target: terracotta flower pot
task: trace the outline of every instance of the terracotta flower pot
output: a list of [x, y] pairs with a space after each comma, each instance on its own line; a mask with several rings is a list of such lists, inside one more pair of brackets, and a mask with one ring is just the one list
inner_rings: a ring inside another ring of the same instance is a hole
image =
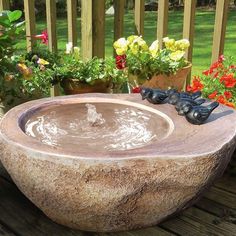
[[[138, 79], [136, 75], [136, 79], [137, 81], [136, 83], [136, 87], [137, 85], [137, 84], [146, 87], [153, 88], [166, 89], [171, 88], [175, 88], [179, 91], [183, 90], [187, 76], [189, 73], [191, 69], [192, 64], [189, 64], [189, 65], [181, 69], [174, 74], [172, 74], [168, 76], [164, 74], [154, 75], [151, 79], [143, 81]], [[134, 84], [133, 80], [135, 79], [134, 75], [130, 76], [129, 75], [129, 80]]]
[[61, 86], [64, 90], [65, 94], [69, 95], [87, 93], [109, 93], [110, 91], [110, 81], [104, 81], [98, 80], [92, 85], [85, 83], [79, 82], [78, 80], [74, 79], [66, 79], [61, 82]]

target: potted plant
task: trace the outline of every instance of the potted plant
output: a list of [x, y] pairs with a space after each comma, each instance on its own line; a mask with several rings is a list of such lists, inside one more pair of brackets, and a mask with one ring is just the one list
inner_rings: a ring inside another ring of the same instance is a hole
[[189, 45], [189, 40], [183, 39], [176, 41], [167, 37], [163, 39], [164, 44], [164, 48], [160, 49], [158, 40], [155, 40], [149, 47], [146, 43], [141, 36], [131, 35], [127, 39], [123, 38], [118, 39], [113, 45], [115, 49], [117, 54], [116, 59], [118, 68], [124, 69], [128, 72], [129, 78], [129, 83], [132, 89], [141, 85], [147, 87], [156, 88], [167, 89], [171, 87], [181, 91], [185, 83], [186, 78], [191, 68], [191, 64], [184, 57], [185, 52]]
[[211, 65], [209, 69], [203, 71], [201, 75], [197, 75], [193, 76], [192, 84], [187, 87], [187, 91], [191, 92], [202, 91], [202, 95], [207, 98], [215, 100], [224, 105], [234, 108], [236, 108], [236, 65], [234, 62], [233, 57], [225, 57], [221, 55], [218, 60]]
[[73, 53], [71, 48], [67, 46], [67, 52], [62, 58], [60, 63], [54, 68], [55, 72], [55, 76], [58, 82], [60, 82], [61, 87], [64, 89], [65, 94], [71, 94], [84, 93], [99, 92], [103, 93], [114, 92], [120, 92], [123, 85], [127, 80], [126, 75], [121, 71], [115, 68], [115, 61], [113, 58], [101, 59], [95, 57], [91, 59], [83, 62], [80, 58], [80, 51], [78, 47], [73, 47]]

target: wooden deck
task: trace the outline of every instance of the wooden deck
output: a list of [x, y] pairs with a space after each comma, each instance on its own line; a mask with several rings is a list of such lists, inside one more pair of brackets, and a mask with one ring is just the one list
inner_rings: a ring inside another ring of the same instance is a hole
[[[3, 177], [0, 177], [0, 235], [7, 236], [78, 236], [170, 236], [174, 235], [193, 236], [236, 236], [236, 151], [231, 164], [228, 168], [224, 176], [216, 182], [216, 183], [204, 196], [199, 202], [176, 217], [162, 223], [158, 226], [134, 231], [115, 233], [93, 233], [77, 231], [64, 227], [53, 222], [49, 219], [25, 197], [16, 187], [12, 182]], [[234, 174], [230, 173], [234, 165]]]

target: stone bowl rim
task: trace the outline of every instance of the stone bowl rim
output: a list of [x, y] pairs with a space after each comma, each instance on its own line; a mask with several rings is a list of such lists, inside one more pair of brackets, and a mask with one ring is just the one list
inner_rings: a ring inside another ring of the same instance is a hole
[[[59, 103], [71, 100], [77, 100], [81, 98], [107, 99], [119, 100], [128, 101], [128, 103], [132, 102], [137, 103], [143, 107], [150, 107], [150, 110], [157, 109], [157, 114], [161, 114], [165, 117], [169, 117], [169, 124], [173, 123], [173, 116], [167, 114], [159, 109], [157, 105], [150, 104], [145, 101], [143, 102], [138, 94], [130, 94], [126, 95], [122, 94], [117, 95], [111, 94], [85, 94], [81, 95], [61, 96], [54, 98], [45, 98], [25, 103], [18, 106], [9, 111], [3, 118], [0, 123], [0, 137], [10, 144], [33, 153], [34, 153], [36, 158], [45, 158], [62, 159], [66, 158], [74, 160], [77, 159], [84, 159], [100, 161], [104, 160], [112, 160], [116, 161], [120, 159], [137, 159], [150, 158], [169, 159], [197, 157], [209, 155], [215, 152], [231, 140], [236, 137], [236, 127], [230, 136], [225, 137], [223, 142], [212, 150], [188, 153], [189, 154], [173, 151], [170, 148], [168, 153], [159, 152], [154, 146], [155, 143], [144, 147], [125, 151], [105, 152], [97, 153], [93, 156], [78, 152], [76, 153], [65, 153], [57, 151], [51, 147], [40, 142], [26, 135], [19, 126], [18, 123], [19, 118], [27, 112], [26, 110], [30, 108], [39, 107], [43, 104], [45, 105]], [[5, 125], [10, 123], [6, 121], [9, 116], [14, 117], [18, 125], [14, 127], [19, 131], [20, 136], [15, 137], [15, 135], [9, 135], [7, 128], [3, 129], [4, 124]], [[176, 141], [175, 132], [171, 129], [178, 128], [175, 121], [174, 124], [170, 126], [171, 131], [169, 135], [172, 137], [169, 141], [170, 142]], [[200, 126], [190, 125], [185, 121], [182, 126], [194, 131]], [[159, 146], [167, 144], [167, 139], [161, 140]], [[191, 139], [187, 139], [185, 145], [190, 144]], [[24, 138], [19, 141], [16, 139], [24, 136]], [[176, 113], [176, 120], [180, 120]], [[234, 116], [236, 119], [236, 112], [234, 111]], [[224, 105], [222, 110], [225, 110]], [[25, 142], [25, 137], [27, 142]], [[183, 136], [185, 138], [189, 138]]]

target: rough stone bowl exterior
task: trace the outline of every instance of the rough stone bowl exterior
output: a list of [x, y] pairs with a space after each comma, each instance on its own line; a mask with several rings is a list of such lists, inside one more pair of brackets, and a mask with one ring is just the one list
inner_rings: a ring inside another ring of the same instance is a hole
[[[34, 101], [18, 106], [7, 113], [0, 123], [0, 156], [3, 164], [20, 190], [49, 217], [56, 222], [70, 227], [88, 231], [121, 231], [155, 225], [167, 217], [184, 209], [196, 201], [205, 189], [209, 187], [217, 177], [221, 175], [226, 167], [234, 150], [236, 141], [236, 112], [231, 109], [221, 106], [215, 110], [206, 124], [199, 126], [189, 124], [184, 117], [178, 116], [173, 106], [167, 104], [161, 105], [153, 105], [141, 100], [140, 96], [135, 94], [131, 95], [88, 94], [45, 99]], [[139, 103], [158, 110], [164, 113], [172, 120], [174, 129], [167, 139], [133, 150], [88, 154], [79, 152], [79, 145], [69, 153], [43, 144], [32, 138], [26, 136], [19, 126], [20, 121], [30, 115], [30, 109], [57, 103], [61, 105], [64, 103], [83, 102], [85, 98], [99, 101], [105, 99], [119, 99], [123, 102], [128, 101]]]

